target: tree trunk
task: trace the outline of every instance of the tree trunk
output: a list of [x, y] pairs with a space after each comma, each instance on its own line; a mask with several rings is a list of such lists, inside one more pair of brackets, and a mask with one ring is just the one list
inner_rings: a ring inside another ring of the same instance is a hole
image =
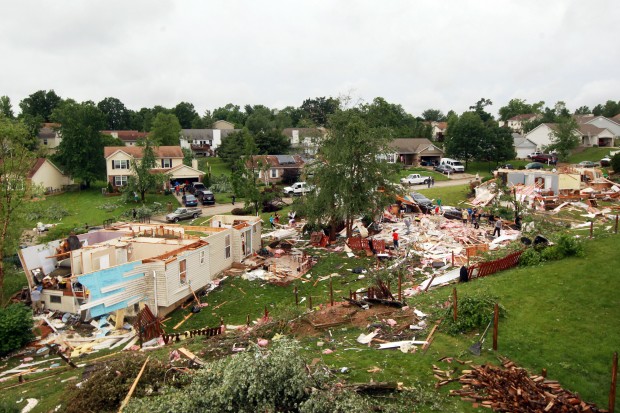
[[330, 223], [330, 232], [329, 237], [330, 241], [334, 241], [336, 238], [336, 226], [337, 224], [335, 220], [332, 220]]
[[5, 218], [2, 225], [2, 229], [1, 236], [2, 241], [0, 241], [0, 304], [4, 304], [2, 300], [4, 296], [4, 288], [5, 270], [3, 260], [4, 256], [3, 251], [4, 253], [4, 240], [6, 239], [8, 230], [9, 220]]
[[141, 199], [142, 203], [145, 203], [145, 196], [146, 192], [145, 190], [140, 192], [141, 194]]

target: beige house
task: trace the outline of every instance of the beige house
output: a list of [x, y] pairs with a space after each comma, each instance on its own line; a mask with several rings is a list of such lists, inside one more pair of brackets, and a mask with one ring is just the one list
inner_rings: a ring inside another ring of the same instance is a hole
[[392, 141], [390, 145], [393, 152], [387, 155], [387, 162], [394, 163], [399, 162], [409, 166], [416, 166], [423, 162], [429, 162], [438, 163], [444, 152], [442, 149], [432, 143], [429, 139], [423, 138], [399, 138]]
[[509, 128], [514, 132], [519, 133], [523, 133], [523, 127], [526, 122], [530, 122], [541, 117], [537, 114], [521, 114], [513, 117], [507, 120], [506, 125]]
[[148, 132], [142, 132], [134, 130], [123, 130], [111, 131], [105, 130], [100, 132], [103, 134], [108, 135], [121, 140], [127, 146], [134, 146], [139, 140], [144, 139], [148, 136]]
[[432, 136], [434, 141], [439, 142], [443, 142], [444, 140], [447, 129], [447, 122], [440, 122], [434, 121], [430, 123], [430, 124], [432, 128]]
[[[164, 173], [169, 174], [170, 182], [190, 182], [200, 181], [205, 173], [197, 169], [197, 162], [193, 162], [191, 167], [183, 164], [183, 153], [180, 146], [160, 146], [154, 148], [156, 160], [156, 168], [151, 169], [153, 173]], [[133, 174], [131, 164], [133, 159], [140, 160], [142, 157], [143, 147], [137, 146], [125, 146], [121, 147], [104, 147], [104, 156], [106, 160], [106, 167], [107, 181], [114, 187], [121, 187], [127, 185], [128, 177]]]
[[228, 130], [234, 130], [236, 126], [232, 123], [224, 120], [219, 120], [215, 122], [214, 122], [212, 126], [213, 129]]
[[45, 191], [45, 193], [51, 193], [59, 191], [69, 185], [73, 184], [73, 180], [62, 172], [59, 168], [46, 158], [37, 158], [28, 174], [27, 179], [30, 184], [42, 187]]
[[59, 145], [62, 139], [58, 131], [58, 129], [61, 125], [57, 123], [43, 123], [37, 135], [39, 142], [39, 147], [45, 149], [49, 153], [55, 153], [56, 149]]
[[266, 184], [280, 182], [288, 173], [291, 176], [298, 176], [300, 175], [305, 164], [303, 158], [299, 155], [254, 155], [251, 160], [246, 163], [246, 167], [254, 169], [258, 173], [258, 177]]
[[30, 287], [42, 287], [42, 301], [46, 309], [63, 312], [80, 313], [86, 320], [121, 310], [129, 315], [135, 314], [144, 305], [148, 305], [156, 315], [163, 317], [191, 296], [216, 278], [225, 270], [261, 248], [261, 221], [259, 217], [245, 216], [215, 215], [208, 226], [184, 227], [178, 225], [120, 224], [108, 229], [77, 235], [74, 244], [75, 248], [59, 254], [58, 249], [65, 241], [59, 240], [44, 244], [21, 249], [19, 255]]

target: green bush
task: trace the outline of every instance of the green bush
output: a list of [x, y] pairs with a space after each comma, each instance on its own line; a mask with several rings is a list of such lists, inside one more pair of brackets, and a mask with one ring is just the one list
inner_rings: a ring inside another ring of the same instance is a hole
[[234, 215], [253, 215], [253, 208], [249, 207], [250, 208], [235, 208], [231, 210], [231, 214]]
[[556, 245], [552, 246], [550, 246], [545, 248], [540, 252], [540, 256], [542, 261], [550, 261], [559, 260], [565, 257], [560, 248]]
[[18, 413], [22, 410], [18, 407], [17, 407], [16, 403], [4, 400], [0, 402], [0, 413]]
[[542, 262], [542, 258], [540, 252], [533, 248], [528, 248], [523, 252], [519, 258], [519, 266], [534, 266], [539, 264]]
[[32, 332], [33, 325], [32, 310], [28, 307], [22, 304], [13, 304], [5, 308], [0, 308], [0, 357], [4, 356], [11, 352], [20, 348], [35, 338]]
[[[482, 296], [476, 297], [470, 296], [465, 297], [459, 297], [458, 302], [458, 317], [456, 323], [451, 315], [452, 311], [452, 305], [449, 309], [450, 316], [445, 317], [444, 324], [447, 328], [446, 333], [453, 335], [469, 332], [478, 329], [484, 329], [493, 318], [494, 306], [497, 301], [496, 297]], [[504, 316], [505, 310], [500, 304], [500, 317]]]
[[579, 239], [574, 237], [567, 234], [560, 234], [556, 242], [556, 246], [563, 256], [569, 257], [573, 256], [582, 257], [584, 256], [584, 249], [583, 242]]
[[616, 153], [611, 159], [610, 165], [614, 172], [615, 173], [620, 173], [620, 153]]

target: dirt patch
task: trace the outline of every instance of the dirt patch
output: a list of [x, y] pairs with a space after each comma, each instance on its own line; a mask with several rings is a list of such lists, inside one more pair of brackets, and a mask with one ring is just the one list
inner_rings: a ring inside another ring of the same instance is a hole
[[[291, 326], [292, 333], [297, 337], [314, 336], [322, 335], [326, 328], [344, 325], [363, 329], [367, 328], [371, 330], [380, 329], [379, 339], [390, 340], [395, 338], [404, 339], [414, 335], [416, 331], [410, 330], [408, 326], [421, 322], [411, 308], [401, 309], [380, 305], [373, 305], [370, 309], [366, 310], [347, 304], [338, 303], [331, 307], [327, 307], [309, 314]], [[388, 319], [397, 323], [388, 322]]]

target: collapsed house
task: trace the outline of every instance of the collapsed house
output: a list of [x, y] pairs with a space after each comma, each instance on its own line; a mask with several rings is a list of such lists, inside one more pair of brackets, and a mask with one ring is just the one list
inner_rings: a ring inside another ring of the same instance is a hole
[[172, 311], [196, 291], [205, 287], [223, 271], [261, 249], [261, 222], [259, 217], [215, 215], [207, 226], [192, 226], [141, 224], [126, 223], [78, 235], [72, 235], [66, 240], [59, 240], [19, 250], [19, 256], [30, 288], [41, 287], [41, 301], [46, 309], [77, 314], [86, 320], [121, 310], [128, 315], [134, 315], [145, 305], [149, 306], [157, 316], [161, 317]]

